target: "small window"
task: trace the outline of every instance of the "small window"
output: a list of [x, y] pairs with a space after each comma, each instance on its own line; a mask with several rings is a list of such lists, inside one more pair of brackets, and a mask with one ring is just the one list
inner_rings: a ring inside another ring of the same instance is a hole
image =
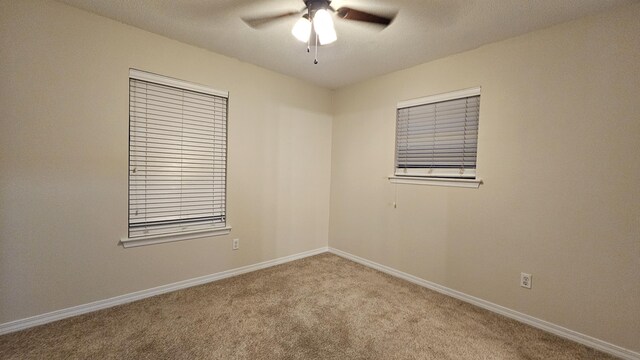
[[476, 179], [476, 166], [480, 97], [480, 88], [475, 88], [408, 101], [400, 102], [397, 107], [395, 176]]
[[129, 83], [130, 105], [129, 126], [129, 195], [128, 238], [121, 241], [126, 245], [171, 241], [217, 234], [222, 229], [227, 231], [226, 219], [227, 109], [228, 94], [198, 85], [131, 69]]

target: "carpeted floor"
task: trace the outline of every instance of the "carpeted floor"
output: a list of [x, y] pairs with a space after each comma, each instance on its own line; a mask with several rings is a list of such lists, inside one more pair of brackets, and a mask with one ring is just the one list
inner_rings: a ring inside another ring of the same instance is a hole
[[0, 336], [0, 359], [328, 359], [612, 359], [607, 355], [443, 295], [365, 267], [331, 254], [324, 254], [228, 279], [167, 294], [33, 328], [19, 332]]

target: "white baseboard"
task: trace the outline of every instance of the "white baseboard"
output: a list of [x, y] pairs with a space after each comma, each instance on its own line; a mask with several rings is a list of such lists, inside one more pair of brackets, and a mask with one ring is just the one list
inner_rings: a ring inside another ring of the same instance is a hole
[[570, 340], [618, 357], [623, 359], [634, 360], [640, 360], [640, 353], [632, 351], [610, 343], [563, 327], [516, 311], [484, 300], [411, 275], [400, 271], [351, 254], [335, 248], [329, 247], [329, 252], [358, 263], [427, 288], [477, 306], [529, 325]]
[[110, 298], [55, 311], [9, 322], [0, 324], [0, 335], [17, 331], [71, 317], [139, 300], [153, 296], [178, 290], [215, 281], [262, 269], [323, 253], [328, 251], [328, 247], [322, 247], [317, 249], [287, 256], [217, 273], [177, 282]]

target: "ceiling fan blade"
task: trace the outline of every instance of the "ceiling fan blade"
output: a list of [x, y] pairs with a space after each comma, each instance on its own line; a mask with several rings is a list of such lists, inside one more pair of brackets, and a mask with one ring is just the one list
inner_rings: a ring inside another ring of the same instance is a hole
[[301, 14], [301, 11], [292, 11], [276, 15], [261, 17], [241, 18], [246, 24], [255, 29], [258, 29], [270, 24], [278, 20]]
[[386, 17], [373, 14], [351, 8], [347, 7], [340, 7], [336, 12], [338, 16], [343, 19], [350, 20], [360, 21], [384, 26], [388, 26], [392, 22], [395, 17], [395, 13], [392, 17]]

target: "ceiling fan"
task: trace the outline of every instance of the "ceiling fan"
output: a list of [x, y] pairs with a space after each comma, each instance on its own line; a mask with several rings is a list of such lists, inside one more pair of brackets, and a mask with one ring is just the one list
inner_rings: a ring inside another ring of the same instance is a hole
[[258, 17], [246, 17], [241, 19], [250, 26], [257, 29], [282, 19], [298, 16], [301, 16], [292, 29], [292, 35], [300, 41], [307, 43], [307, 52], [309, 52], [312, 44], [315, 40], [315, 46], [316, 56], [314, 60], [314, 64], [318, 63], [317, 57], [318, 45], [326, 45], [332, 43], [337, 40], [337, 35], [333, 24], [332, 13], [339, 19], [359, 21], [384, 27], [388, 26], [395, 18], [395, 14], [390, 16], [382, 16], [359, 10], [348, 7], [341, 7], [336, 10], [331, 5], [331, 0], [303, 0], [305, 7], [298, 11], [291, 11], [274, 15]]

